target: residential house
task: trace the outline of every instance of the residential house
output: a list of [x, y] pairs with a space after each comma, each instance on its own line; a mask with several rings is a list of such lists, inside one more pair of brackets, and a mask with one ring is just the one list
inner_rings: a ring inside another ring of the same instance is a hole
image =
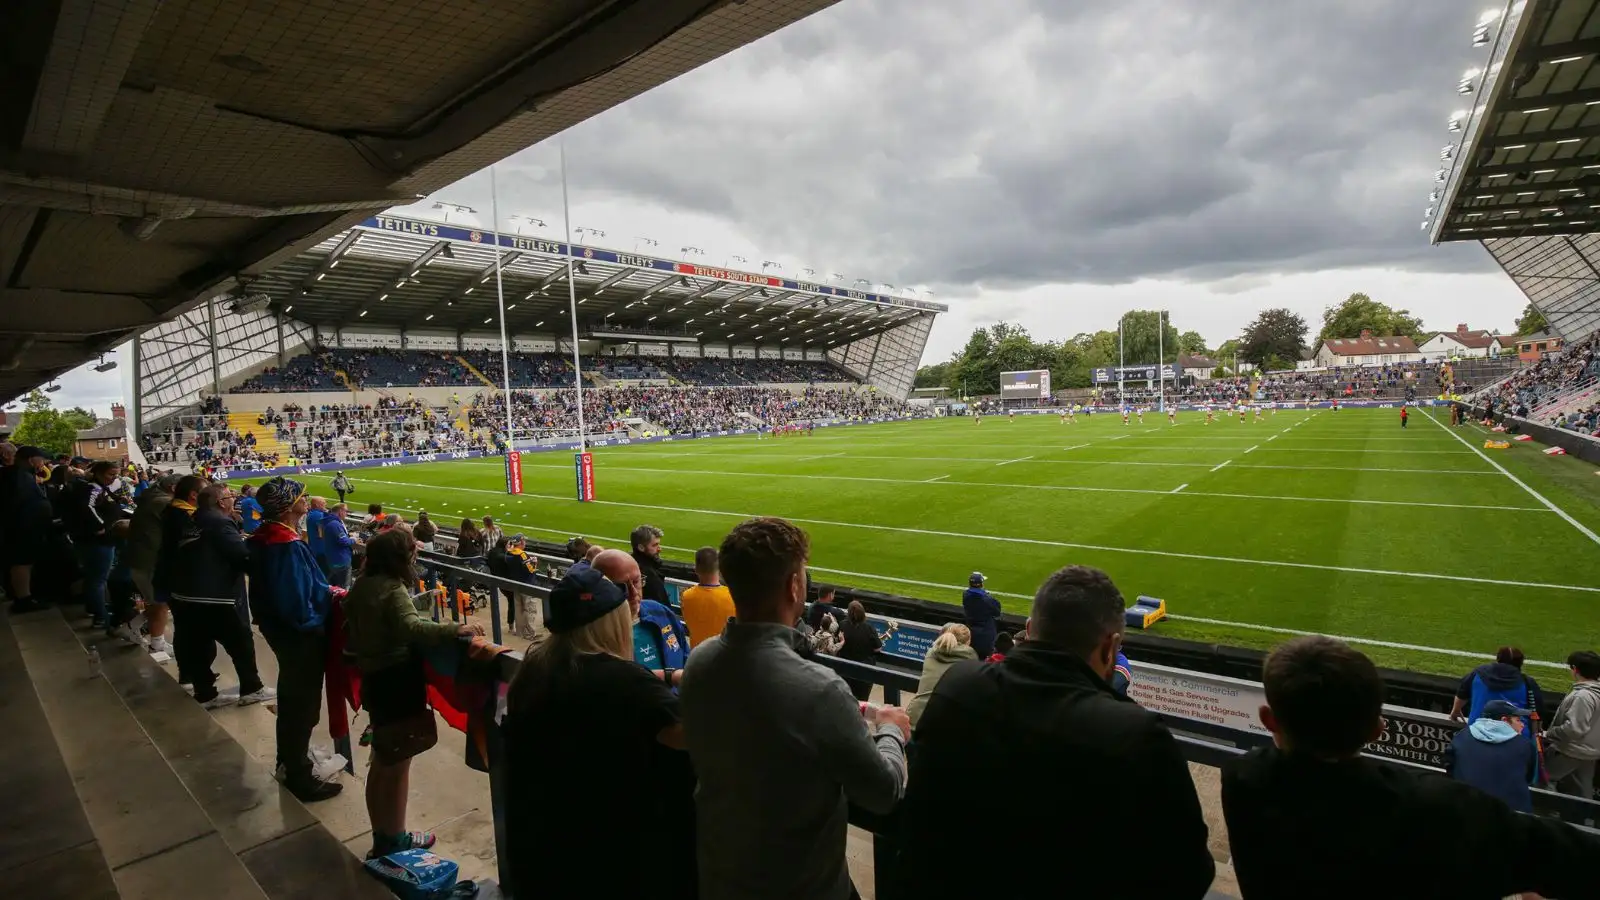
[[1547, 354], [1559, 351], [1563, 345], [1563, 340], [1559, 335], [1547, 328], [1540, 331], [1516, 337], [1517, 355], [1523, 362], [1537, 362]]
[[1440, 332], [1430, 337], [1419, 348], [1425, 359], [1436, 360], [1463, 358], [1485, 358], [1499, 355], [1503, 346], [1499, 337], [1486, 330], [1472, 330], [1464, 323], [1460, 323], [1454, 332]]
[[1320, 346], [1316, 354], [1317, 368], [1324, 368], [1358, 366], [1371, 366], [1422, 361], [1423, 356], [1414, 340], [1408, 336], [1373, 336], [1369, 330], [1363, 330], [1359, 338], [1326, 340]]
[[95, 460], [105, 460], [122, 461], [128, 457], [125, 410], [121, 405], [112, 405], [112, 418], [103, 420], [91, 428], [78, 431], [73, 455]]
[[1216, 361], [1204, 356], [1184, 354], [1178, 356], [1179, 378], [1192, 378], [1198, 380], [1207, 380], [1211, 378], [1213, 371], [1219, 366]]

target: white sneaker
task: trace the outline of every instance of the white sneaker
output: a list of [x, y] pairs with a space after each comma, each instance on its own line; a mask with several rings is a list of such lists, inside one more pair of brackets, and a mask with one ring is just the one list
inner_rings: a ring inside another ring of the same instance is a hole
[[276, 691], [271, 687], [264, 687], [257, 691], [252, 693], [243, 695], [238, 698], [238, 705], [242, 706], [246, 706], [269, 701], [276, 699], [277, 695]]
[[180, 687], [184, 690], [185, 693], [192, 697], [195, 693], [195, 689], [192, 683], [180, 683]]
[[141, 635], [132, 627], [131, 623], [124, 623], [112, 631], [113, 636], [131, 646], [145, 646], [145, 641]]
[[170, 655], [172, 651], [170, 644], [164, 637], [155, 637], [150, 639], [148, 646], [151, 653], [165, 653]]
[[220, 693], [210, 700], [206, 701], [201, 704], [204, 709], [212, 710], [233, 705], [239, 702], [240, 698], [236, 695], [223, 693]]

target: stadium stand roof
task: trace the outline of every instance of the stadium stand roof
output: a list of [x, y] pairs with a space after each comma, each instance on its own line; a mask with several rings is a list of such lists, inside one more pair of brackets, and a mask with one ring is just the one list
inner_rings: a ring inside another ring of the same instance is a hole
[[1457, 89], [1471, 105], [1449, 118], [1452, 142], [1441, 149], [1441, 160], [1423, 223], [1433, 242], [1479, 240], [1559, 332], [1568, 340], [1580, 340], [1600, 327], [1600, 64], [1600, 0], [1512, 0], [1481, 20], [1473, 44], [1490, 48], [1487, 61], [1465, 73]]
[[[827, 349], [862, 339], [948, 307], [924, 300], [612, 250], [417, 219], [379, 215], [326, 240], [255, 281], [251, 288], [271, 296], [275, 310], [315, 326], [390, 326], [465, 331], [499, 328], [497, 287], [503, 285], [508, 333], [515, 335], [541, 334], [570, 339], [572, 332], [567, 262], [570, 254], [581, 338], [615, 342], [635, 340], [699, 343], [761, 343]], [[497, 284], [496, 237], [500, 242]]]
[[76, 0], [61, 3], [0, 3], [0, 258], [0, 400], [8, 400], [140, 332], [253, 280], [386, 208], [404, 204], [824, 7], [834, 0], [563, 0], [518, 4], [441, 4], [416, 0], [287, 0], [267, 5], [186, 0]]

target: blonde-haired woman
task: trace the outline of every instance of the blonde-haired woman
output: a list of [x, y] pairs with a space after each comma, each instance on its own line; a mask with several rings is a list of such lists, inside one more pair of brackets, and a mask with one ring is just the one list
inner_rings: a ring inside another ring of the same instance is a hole
[[908, 706], [908, 715], [914, 729], [939, 681], [950, 667], [958, 662], [977, 659], [976, 651], [971, 647], [972, 633], [968, 626], [958, 623], [950, 623], [944, 627], [925, 658], [916, 694]]
[[[591, 567], [577, 567], [550, 591], [545, 624], [549, 634], [531, 648], [509, 687], [504, 732], [507, 757], [507, 854], [518, 884], [536, 886], [542, 897], [661, 897], [687, 900], [696, 896], [693, 772], [685, 752], [677, 697], [667, 685], [633, 660], [633, 614], [624, 588]], [[653, 847], [653, 852], [609, 854], [601, 870], [574, 863], [595, 857], [597, 841], [623, 848]], [[674, 860], [671, 877], [661, 878], [661, 860]]]

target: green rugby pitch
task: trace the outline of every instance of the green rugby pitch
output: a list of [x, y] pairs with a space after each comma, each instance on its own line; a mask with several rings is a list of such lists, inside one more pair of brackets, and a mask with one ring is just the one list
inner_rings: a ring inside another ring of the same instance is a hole
[[[1298, 631], [1354, 638], [1383, 666], [1454, 675], [1511, 642], [1545, 665], [1595, 643], [1600, 579], [1600, 481], [1590, 463], [1542, 454], [1537, 444], [1515, 442], [1509, 450], [1482, 450], [1486, 433], [1473, 426], [1450, 427], [1444, 411], [1415, 410], [1405, 431], [1396, 410], [1286, 410], [1241, 424], [1236, 415], [1205, 425], [1202, 413], [1180, 412], [1176, 427], [1155, 413], [1125, 428], [1116, 415], [1080, 416], [1073, 426], [1051, 416], [940, 419], [821, 430], [811, 437], [728, 437], [596, 449], [597, 503], [576, 503], [571, 454], [524, 454], [524, 495], [506, 496], [501, 459], [455, 461], [353, 471], [355, 506], [377, 501], [409, 518], [424, 508], [442, 525], [492, 514], [507, 529], [558, 542], [576, 534], [621, 547], [632, 527], [647, 521], [664, 529], [667, 556], [685, 560], [749, 515], [781, 515], [810, 533], [815, 579], [957, 604], [970, 571], [983, 571], [1008, 610], [1025, 614], [1032, 592], [1051, 571], [1068, 564], [1089, 564], [1108, 571], [1130, 602], [1140, 593], [1166, 599], [1172, 616], [1154, 634], [1265, 648]], [[314, 491], [327, 492], [328, 476], [306, 476]], [[1561, 682], [1564, 666], [1530, 670]]]

